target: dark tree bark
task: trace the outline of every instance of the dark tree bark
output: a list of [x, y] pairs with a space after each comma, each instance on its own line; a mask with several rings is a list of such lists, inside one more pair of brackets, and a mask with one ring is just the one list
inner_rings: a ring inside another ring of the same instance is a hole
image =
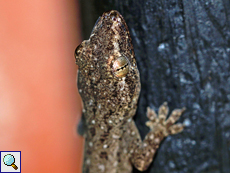
[[[164, 101], [168, 102], [170, 109], [179, 108], [185, 106], [187, 109], [178, 122], [184, 122], [188, 125], [182, 133], [172, 136], [167, 137], [160, 147], [154, 159], [153, 163], [146, 172], [157, 173], [178, 173], [191, 172], [230, 173], [230, 0], [116, 0], [88, 0], [92, 4], [94, 13], [92, 14], [86, 9], [81, 10], [91, 16], [93, 22], [105, 11], [113, 9], [117, 10], [122, 14], [126, 21], [130, 31], [133, 41], [134, 49], [141, 77], [142, 90], [140, 95], [139, 104], [135, 120], [142, 137], [142, 139], [149, 130], [145, 125], [147, 119], [146, 114], [147, 105], [156, 110]], [[90, 30], [93, 28], [94, 22], [87, 23]], [[85, 39], [88, 39], [90, 33], [85, 33]]]

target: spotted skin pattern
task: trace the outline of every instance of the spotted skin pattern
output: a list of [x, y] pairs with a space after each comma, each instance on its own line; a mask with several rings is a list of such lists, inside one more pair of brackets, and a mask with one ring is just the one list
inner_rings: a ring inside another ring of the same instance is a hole
[[78, 78], [78, 89], [84, 105], [81, 126], [83, 129], [82, 133], [85, 138], [84, 158], [83, 169], [83, 173], [127, 173], [132, 172], [132, 164], [140, 171], [146, 170], [152, 161], [153, 157], [161, 142], [165, 137], [171, 134], [175, 134], [180, 132], [184, 129], [182, 124], [173, 124], [178, 120], [185, 108], [174, 110], [167, 120], [168, 107], [166, 102], [159, 108], [158, 115], [150, 108], [147, 109], [147, 116], [150, 120], [145, 124], [151, 129], [142, 142], [137, 128], [132, 118], [135, 114], [140, 91], [141, 89], [139, 73], [136, 63], [133, 47], [127, 25], [119, 12], [112, 10], [103, 14], [96, 23], [89, 39], [82, 42], [75, 50], [76, 63], [79, 67]]

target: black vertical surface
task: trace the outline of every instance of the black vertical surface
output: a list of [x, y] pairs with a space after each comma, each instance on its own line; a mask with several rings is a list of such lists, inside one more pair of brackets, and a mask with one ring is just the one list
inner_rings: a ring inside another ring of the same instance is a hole
[[[132, 38], [137, 61], [141, 77], [142, 90], [140, 95], [139, 104], [135, 120], [143, 139], [149, 129], [144, 125], [147, 119], [146, 114], [147, 105], [156, 110], [165, 101], [169, 103], [170, 110], [186, 106], [187, 110], [182, 116], [179, 121], [188, 124], [182, 133], [168, 137], [164, 140], [159, 149], [150, 168], [144, 172], [159, 173], [182, 173], [191, 172], [230, 173], [230, 0], [110, 0], [85, 0], [85, 7], [81, 8], [83, 19], [87, 16], [92, 19], [84, 22], [84, 28], [88, 28], [84, 34], [85, 39], [88, 39], [91, 30], [97, 18], [105, 11], [113, 9], [117, 10], [122, 14], [126, 21], [130, 31]], [[87, 8], [87, 3], [91, 4], [91, 8]], [[135, 173], [140, 171], [134, 170]]]

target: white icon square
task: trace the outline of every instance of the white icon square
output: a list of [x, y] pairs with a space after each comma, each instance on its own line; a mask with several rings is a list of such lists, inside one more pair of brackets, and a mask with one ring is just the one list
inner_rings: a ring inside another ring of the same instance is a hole
[[21, 151], [0, 151], [1, 155], [1, 156], [0, 173], [12, 173], [17, 172], [21, 173]]

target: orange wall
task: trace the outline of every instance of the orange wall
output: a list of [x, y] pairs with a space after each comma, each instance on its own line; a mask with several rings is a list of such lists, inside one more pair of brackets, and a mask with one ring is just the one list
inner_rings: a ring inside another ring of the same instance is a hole
[[83, 140], [76, 133], [76, 125], [80, 115], [81, 109], [81, 104], [76, 86], [76, 68], [74, 57], [74, 50], [81, 40], [79, 28], [79, 21], [78, 4], [73, 0], [50, 0], [46, 1], [36, 0], [11, 0], [4, 1], [0, 1], [0, 151], [18, 150], [22, 152], [22, 173], [41, 173], [45, 172], [66, 173], [80, 172]]

